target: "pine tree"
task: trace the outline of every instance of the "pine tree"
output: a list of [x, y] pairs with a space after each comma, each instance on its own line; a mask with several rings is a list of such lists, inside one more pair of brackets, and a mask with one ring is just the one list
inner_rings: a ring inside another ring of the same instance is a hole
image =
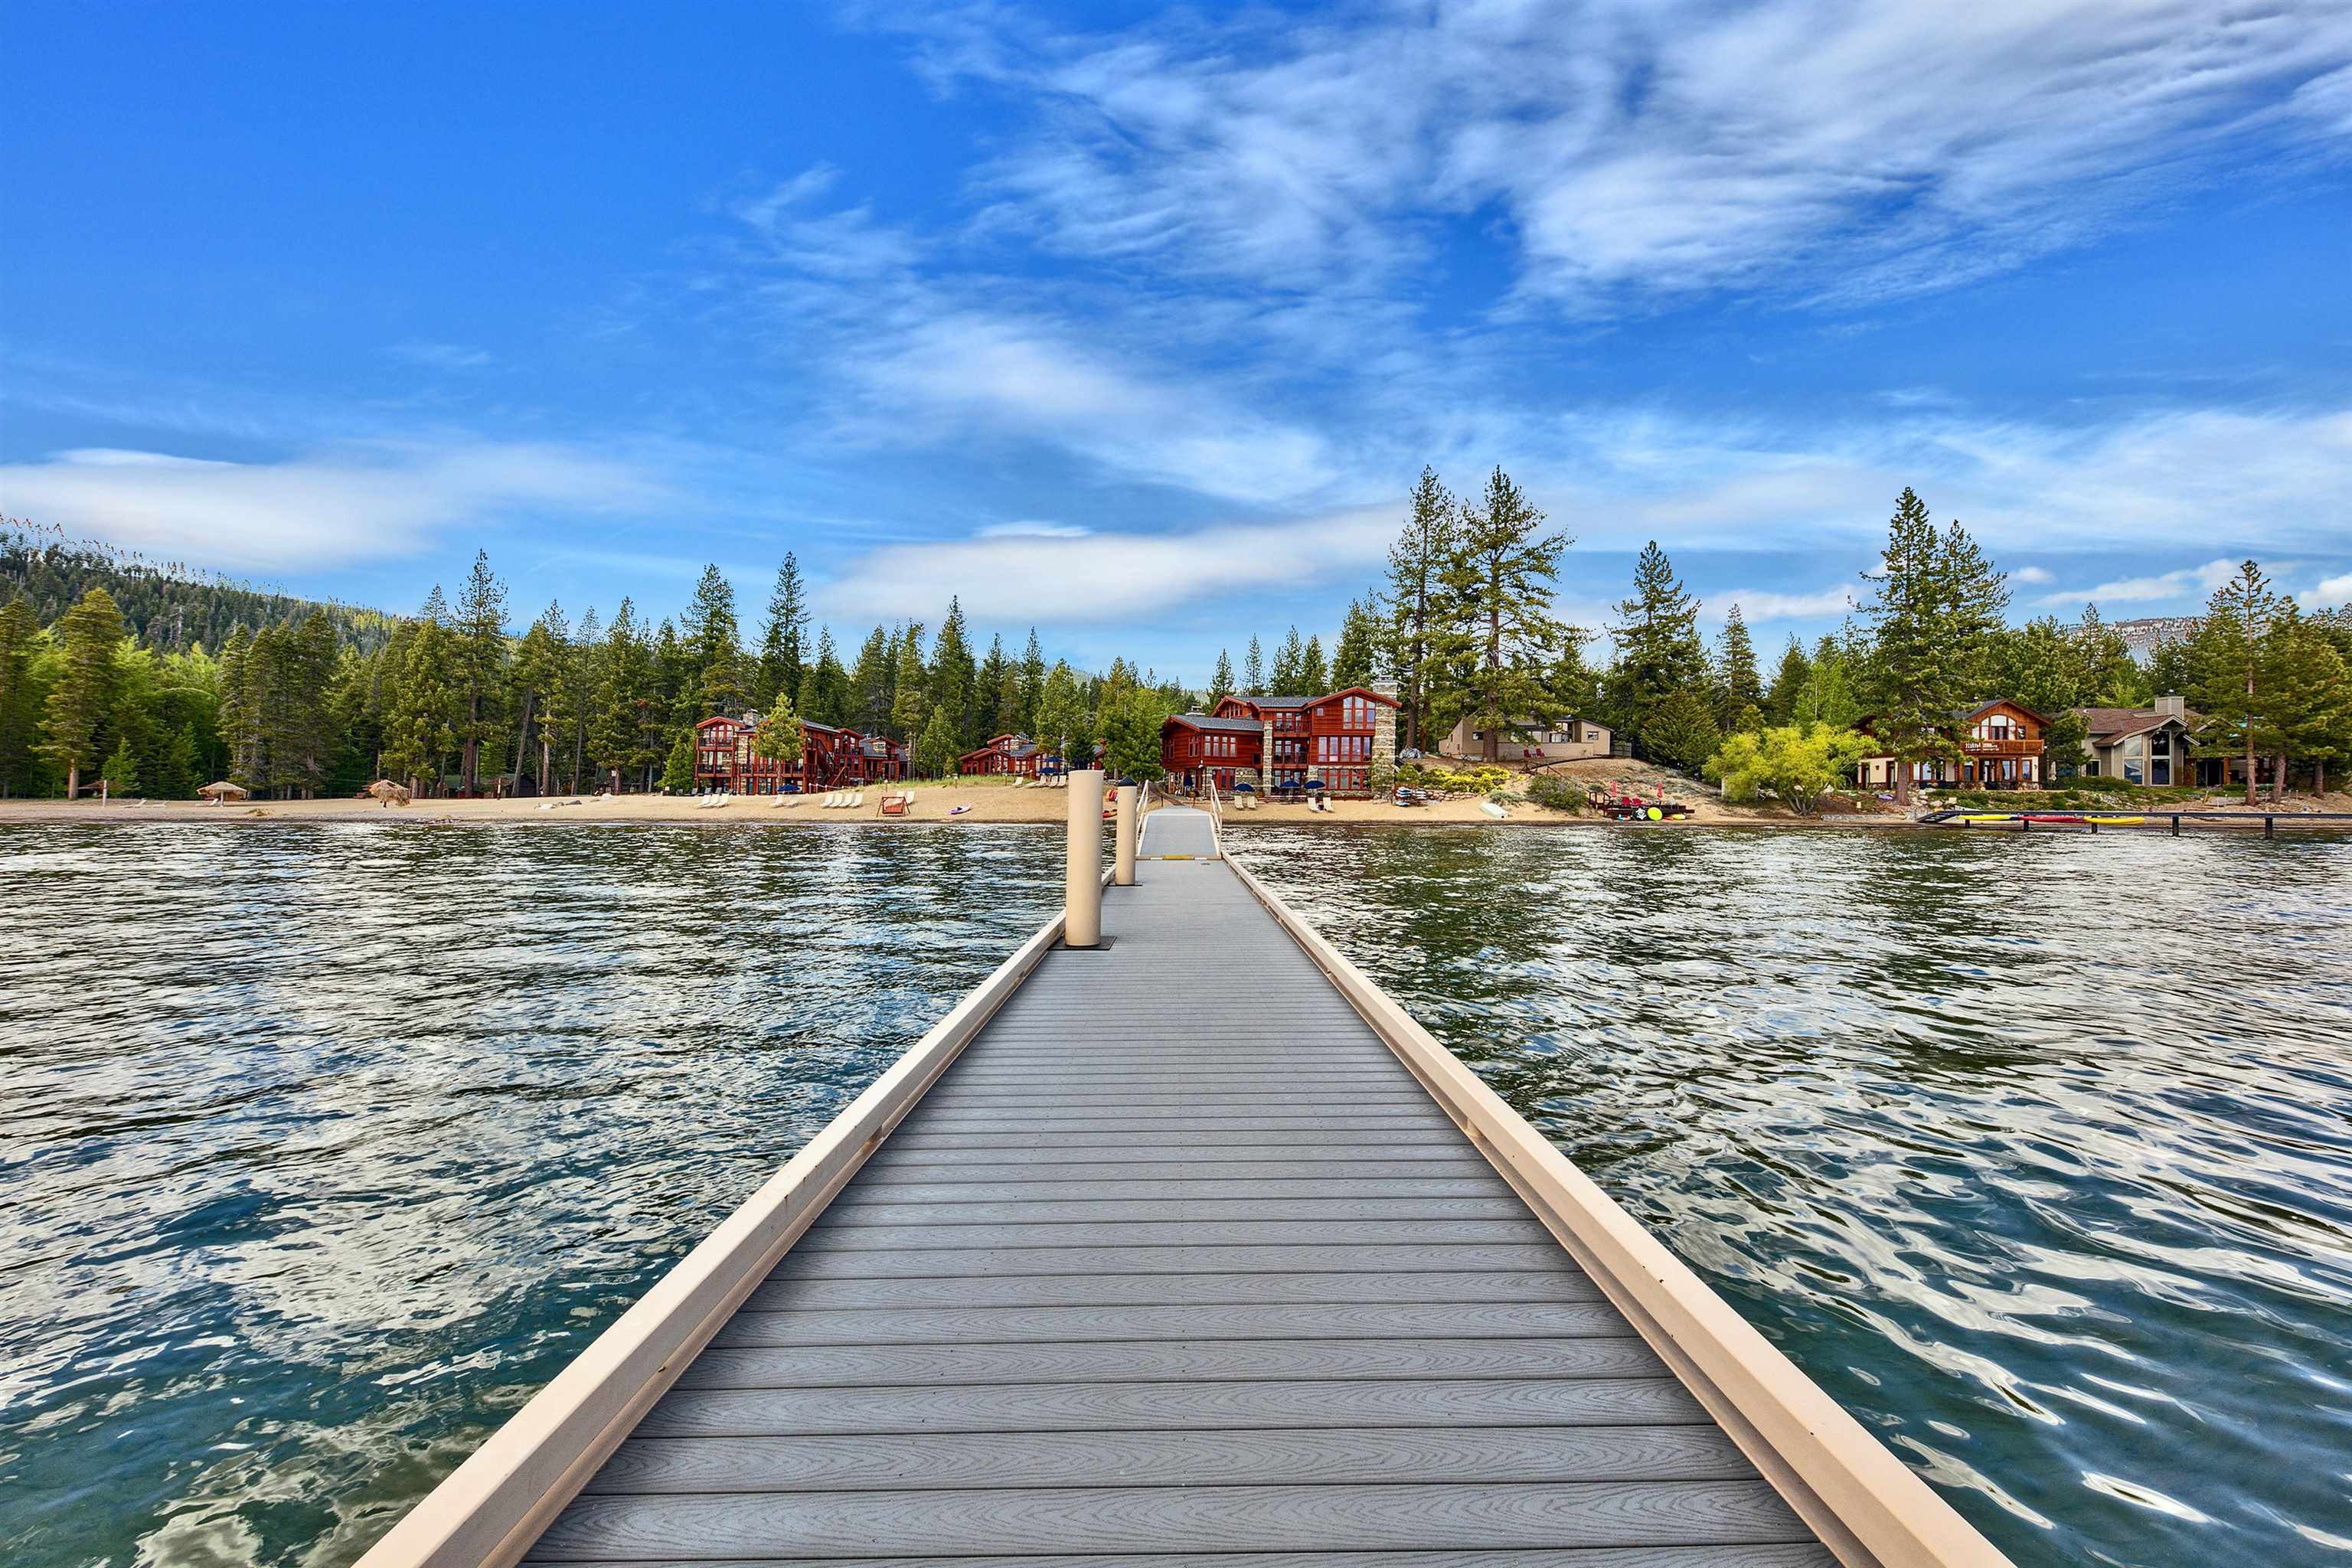
[[1040, 722], [1039, 717], [1047, 674], [1036, 631], [1034, 626], [1029, 631], [1021, 667], [1020, 716], [1023, 729], [1034, 731]]
[[62, 656], [58, 676], [47, 696], [45, 736], [38, 750], [66, 772], [66, 798], [77, 797], [82, 771], [99, 763], [103, 727], [117, 693], [116, 658], [124, 637], [122, 618], [114, 599], [103, 587], [89, 588], [56, 627]]
[[684, 730], [679, 731], [668, 753], [660, 781], [660, 789], [673, 795], [690, 795], [695, 788], [697, 755], [696, 731]]
[[389, 773], [408, 779], [411, 789], [420, 794], [439, 784], [445, 764], [457, 743], [461, 696], [458, 687], [459, 652], [441, 590], [436, 584], [422, 607], [405, 644], [395, 703], [386, 721], [384, 764]]
[[1160, 763], [1162, 725], [1174, 709], [1156, 689], [1137, 683], [1104, 702], [1100, 723], [1106, 768], [1113, 777], [1146, 781], [1163, 776]]
[[1644, 756], [1654, 754], [1644, 732], [1651, 710], [1673, 691], [1707, 691], [1712, 672], [1696, 626], [1699, 605], [1675, 576], [1668, 558], [1654, 540], [1648, 542], [1636, 563], [1633, 595], [1617, 605], [1620, 621], [1611, 631], [1617, 650], [1610, 681], [1617, 723], [1630, 731]]
[[1425, 468], [1411, 497], [1409, 516], [1400, 539], [1391, 549], [1387, 574], [1389, 615], [1381, 662], [1400, 686], [1402, 747], [1427, 750], [1433, 694], [1441, 679], [1433, 640], [1441, 614], [1442, 578], [1447, 562], [1456, 553], [1458, 506], [1432, 468]]
[[736, 616], [733, 588], [715, 563], [706, 565], [686, 614], [683, 636], [698, 686], [694, 705], [699, 716], [740, 714], [746, 706], [739, 624]]
[[1297, 627], [1294, 624], [1288, 629], [1286, 638], [1276, 653], [1271, 669], [1269, 696], [1304, 695], [1304, 647]]
[[829, 628], [820, 628], [815, 661], [803, 675], [802, 696], [796, 697], [793, 705], [800, 719], [837, 727], [850, 723], [853, 701], [852, 675], [841, 665]]
[[945, 713], [948, 732], [958, 754], [987, 738], [971, 734], [977, 712], [973, 696], [978, 674], [959, 599], [951, 596], [950, 610], [935, 639], [929, 666], [924, 675], [925, 697], [929, 709]]
[[1235, 689], [1233, 666], [1227, 651], [1221, 647], [1217, 659], [1212, 683], [1206, 698], [1207, 706], [1212, 709], [1225, 697], [1233, 694]]
[[992, 732], [1030, 734], [1033, 725], [1033, 715], [1026, 706], [1026, 679], [1022, 663], [1008, 659], [999, 678], [999, 689], [996, 703], [996, 720]]
[[2074, 668], [2073, 683], [2078, 702], [2094, 706], [2133, 706], [2144, 696], [2145, 678], [2122, 635], [2105, 623], [2095, 604], [2087, 604], [2070, 637], [2070, 660]]
[[566, 773], [569, 793], [579, 793], [589, 764], [588, 736], [595, 719], [597, 699], [603, 686], [604, 656], [604, 629], [597, 611], [592, 604], [573, 630], [570, 665], [576, 690], [572, 721], [569, 727], [570, 758]]
[[1045, 678], [1036, 720], [1036, 740], [1045, 750], [1060, 756], [1067, 769], [1079, 770], [1090, 765], [1094, 737], [1092, 721], [1076, 675], [1066, 663], [1058, 659]]
[[202, 760], [200, 747], [193, 722], [182, 726], [169, 742], [162, 772], [155, 784], [155, 793], [161, 797], [173, 799], [192, 799], [204, 780], [201, 776]]
[[1775, 675], [1763, 708], [1769, 726], [1784, 728], [1811, 716], [1804, 711], [1806, 698], [1812, 678], [1811, 665], [1800, 640], [1791, 635]]
[[922, 733], [930, 708], [925, 689], [926, 670], [922, 649], [922, 625], [909, 622], [903, 630], [895, 657], [895, 675], [888, 721], [895, 737], [911, 745]]
[[2352, 738], [2352, 682], [2347, 682], [2345, 664], [2323, 626], [2303, 616], [2294, 597], [2282, 595], [2263, 640], [2263, 660], [2269, 696], [2269, 722], [2278, 737], [2278, 756], [2273, 782], [2273, 800], [2280, 798], [2292, 762], [2301, 761], [2313, 766], [2315, 788], [2324, 794], [2327, 763], [2339, 759]]
[[1666, 692], [1651, 709], [1643, 730], [1643, 743], [1654, 760], [1685, 773], [1696, 774], [1721, 744], [1722, 735], [1706, 698], [1696, 689], [1685, 688]]
[[2080, 682], [2074, 641], [2053, 616], [2044, 616], [2016, 628], [2004, 630], [1994, 638], [1990, 677], [1984, 686], [1988, 695], [2009, 698], [2042, 715], [2049, 721], [2043, 736], [2043, 764], [2052, 777], [2074, 773], [2085, 763], [2087, 727], [2074, 710], [2087, 701]]
[[1003, 649], [1001, 636], [992, 636], [990, 649], [979, 666], [972, 691], [971, 746], [976, 746], [1013, 727], [1007, 723], [1003, 707], [1009, 662]]
[[1578, 635], [1550, 612], [1559, 560], [1571, 542], [1563, 532], [1540, 533], [1545, 517], [1498, 466], [1491, 474], [1478, 507], [1464, 507], [1441, 577], [1440, 615], [1433, 623], [1431, 655], [1455, 674], [1463, 714], [1485, 732], [1486, 759], [1497, 760], [1502, 733], [1555, 717], [1559, 709], [1547, 680], [1562, 647]]
[[1308, 637], [1301, 660], [1299, 689], [1302, 694], [1321, 695], [1334, 689], [1318, 636]]
[[34, 688], [33, 662], [40, 627], [28, 600], [20, 589], [0, 606], [0, 797], [25, 791], [30, 784], [38, 709]]
[[[756, 757], [788, 767], [797, 766], [804, 756], [806, 737], [803, 722], [793, 703], [780, 696], [752, 734], [751, 750]], [[803, 671], [804, 679], [817, 668], [814, 665]]]
[[516, 719], [513, 773], [519, 792], [535, 735], [539, 744], [537, 764], [529, 769], [541, 795], [553, 793], [548, 767], [551, 729], [553, 694], [561, 675], [565, 639], [561, 605], [552, 603], [522, 637], [513, 666], [513, 699]]
[[781, 564], [768, 605], [755, 691], [756, 704], [763, 713], [774, 705], [780, 695], [789, 702], [800, 688], [806, 666], [806, 630], [809, 620], [805, 589], [793, 553], [788, 552]]
[[892, 700], [898, 648], [893, 637], [879, 626], [871, 630], [849, 672], [850, 705], [843, 721], [869, 734], [883, 734], [891, 723]]
[[2189, 658], [2194, 676], [2191, 703], [2202, 715], [2198, 745], [2217, 753], [2241, 755], [2244, 768], [2244, 805], [2256, 805], [2257, 756], [2276, 750], [2281, 737], [2266, 713], [2264, 643], [2279, 598], [2256, 563], [2248, 559], [2236, 577], [2214, 589], [2190, 645]]
[[493, 706], [502, 680], [507, 651], [505, 629], [506, 588], [490, 571], [486, 551], [478, 551], [458, 600], [455, 626], [457, 687], [463, 711], [459, 728], [462, 785], [470, 794], [478, 788], [479, 754], [483, 742], [497, 731]]
[[100, 775], [109, 795], [119, 798], [137, 794], [141, 787], [140, 772], [127, 735], [121, 739], [105, 763]]
[[598, 681], [589, 722], [587, 748], [612, 792], [621, 793], [629, 773], [645, 765], [643, 712], [652, 705], [653, 651], [639, 629], [632, 600], [625, 596], [605, 633], [598, 656]]
[[950, 773], [959, 755], [958, 740], [947, 709], [940, 705], [933, 705], [914, 748], [914, 761], [919, 773], [928, 777], [943, 777]]
[[1898, 499], [1867, 616], [1873, 627], [1876, 738], [1895, 760], [1895, 795], [1898, 804], [1909, 805], [1913, 770], [1922, 763], [1956, 758], [1959, 753], [1949, 733], [1956, 711], [1966, 702], [1970, 675], [1946, 639], [1946, 589], [1940, 567], [1937, 536], [1926, 505], [1907, 485]]
[[1748, 728], [1747, 715], [1752, 710], [1760, 715], [1763, 693], [1753, 645], [1739, 605], [1736, 603], [1729, 605], [1716, 652], [1715, 712], [1719, 728], [1727, 731]]
[[1362, 602], [1351, 600], [1332, 653], [1329, 679], [1330, 689], [1342, 690], [1356, 687], [1370, 688], [1376, 678], [1380, 629], [1375, 616]]

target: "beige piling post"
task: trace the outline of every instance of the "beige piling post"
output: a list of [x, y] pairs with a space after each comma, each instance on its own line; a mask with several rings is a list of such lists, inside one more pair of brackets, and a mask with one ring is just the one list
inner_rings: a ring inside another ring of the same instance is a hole
[[1066, 775], [1068, 798], [1065, 946], [1087, 950], [1100, 944], [1101, 868], [1100, 835], [1105, 774], [1100, 769], [1072, 771]]
[[1120, 784], [1116, 791], [1118, 815], [1115, 839], [1115, 884], [1123, 887], [1135, 885], [1135, 867], [1140, 816], [1139, 791], [1137, 785]]

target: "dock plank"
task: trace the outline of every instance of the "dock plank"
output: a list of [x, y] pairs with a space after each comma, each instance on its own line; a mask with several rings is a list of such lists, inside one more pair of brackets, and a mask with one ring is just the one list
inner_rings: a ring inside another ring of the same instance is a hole
[[[1107, 953], [1051, 952], [546, 1531], [528, 1563], [938, 1568], [988, 1558], [987, 1568], [1830, 1568], [1831, 1559], [1689, 1393], [1229, 870], [1213, 861], [1145, 860], [1138, 885], [1106, 896]], [[1202, 824], [1162, 811], [1148, 832], [1206, 836]], [[1240, 967], [1245, 984], [1202, 984]]]

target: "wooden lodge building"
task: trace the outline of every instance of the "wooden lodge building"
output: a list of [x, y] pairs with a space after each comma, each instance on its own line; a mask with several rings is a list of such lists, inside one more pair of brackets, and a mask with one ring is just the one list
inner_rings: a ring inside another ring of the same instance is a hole
[[[1948, 731], [1955, 734], [1963, 756], [1958, 760], [1914, 761], [1908, 764], [1914, 786], [1980, 790], [2040, 789], [2045, 781], [2044, 753], [2049, 720], [2012, 700], [1993, 700], [1957, 715]], [[1864, 788], [1892, 788], [1896, 779], [1897, 761], [1890, 752], [1863, 756], [1857, 765], [1857, 782]], [[1875, 738], [1872, 716], [1866, 716], [1856, 728]]]
[[789, 765], [756, 756], [751, 742], [759, 721], [755, 713], [740, 717], [718, 715], [697, 723], [695, 780], [698, 792], [723, 790], [732, 794], [764, 795], [823, 792], [907, 778], [908, 754], [903, 742], [802, 719], [803, 751], [800, 763]]
[[993, 736], [983, 745], [959, 756], [956, 772], [962, 776], [1005, 775], [1037, 778], [1042, 770], [1049, 772], [1058, 767], [1058, 759], [1049, 760], [1046, 752], [1025, 734], [1013, 732]]
[[1318, 784], [1334, 795], [1371, 795], [1373, 773], [1394, 768], [1397, 697], [1379, 689], [1357, 687], [1318, 696], [1226, 696], [1208, 713], [1178, 714], [1163, 721], [1161, 740], [1161, 766], [1181, 787], [1195, 792], [1213, 781], [1218, 789], [1294, 790]]

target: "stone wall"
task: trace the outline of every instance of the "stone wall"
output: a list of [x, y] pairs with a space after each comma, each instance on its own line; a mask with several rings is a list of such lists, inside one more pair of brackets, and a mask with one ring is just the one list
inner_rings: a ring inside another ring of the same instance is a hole
[[[1376, 704], [1371, 770], [1375, 779], [1384, 778], [1392, 773], [1396, 764], [1397, 739], [1396, 733], [1398, 709]], [[1395, 681], [1375, 681], [1371, 689], [1378, 694], [1393, 699], [1400, 694]]]

